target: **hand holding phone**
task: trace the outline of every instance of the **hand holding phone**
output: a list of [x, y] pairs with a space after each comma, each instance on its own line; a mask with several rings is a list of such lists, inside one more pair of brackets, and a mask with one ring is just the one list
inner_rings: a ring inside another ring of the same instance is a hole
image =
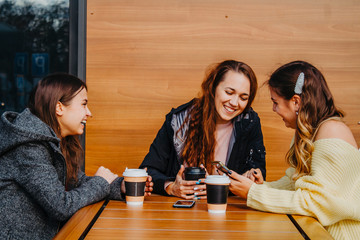
[[195, 202], [196, 201], [190, 200], [179, 200], [175, 202], [173, 206], [173, 207], [178, 208], [190, 208], [194, 206]]
[[218, 161], [214, 161], [213, 160], [212, 165], [215, 165], [216, 168], [221, 171], [227, 175], [230, 175], [231, 174], [231, 170], [225, 166], [222, 162]]

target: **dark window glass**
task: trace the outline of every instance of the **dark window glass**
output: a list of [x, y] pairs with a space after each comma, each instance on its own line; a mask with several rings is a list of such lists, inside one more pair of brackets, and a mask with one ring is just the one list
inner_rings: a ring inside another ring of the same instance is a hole
[[22, 0], [0, 0], [0, 114], [5, 111], [21, 111], [25, 108], [29, 94], [35, 84], [43, 77], [49, 73], [58, 72], [68, 72], [69, 64], [69, 0], [30, 0], [26, 1]]

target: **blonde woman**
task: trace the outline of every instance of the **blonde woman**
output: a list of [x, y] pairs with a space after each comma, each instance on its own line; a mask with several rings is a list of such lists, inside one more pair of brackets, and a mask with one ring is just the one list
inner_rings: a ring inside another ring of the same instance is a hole
[[232, 180], [230, 187], [232, 192], [246, 199], [248, 206], [259, 210], [287, 214], [296, 214], [316, 217], [335, 239], [359, 239], [360, 232], [360, 153], [356, 142], [352, 133], [342, 120], [343, 113], [336, 108], [332, 95], [321, 72], [309, 63], [301, 61], [295, 61], [282, 66], [272, 74], [268, 83], [273, 104], [273, 111], [282, 117], [286, 127], [295, 129], [294, 141], [286, 156], [286, 160], [290, 167], [286, 171], [286, 175], [277, 181], [271, 182], [264, 182], [260, 171], [250, 174], [248, 179], [234, 172], [231, 174]]

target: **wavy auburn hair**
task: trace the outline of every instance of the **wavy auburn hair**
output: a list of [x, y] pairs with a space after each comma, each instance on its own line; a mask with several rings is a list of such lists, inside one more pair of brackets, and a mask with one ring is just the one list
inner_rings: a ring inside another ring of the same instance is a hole
[[66, 188], [70, 189], [76, 184], [79, 167], [79, 162], [83, 155], [83, 151], [80, 144], [78, 136], [66, 136], [65, 138], [61, 138], [61, 129], [56, 117], [56, 106], [59, 101], [64, 105], [68, 106], [76, 95], [83, 89], [87, 89], [86, 84], [78, 78], [69, 74], [63, 73], [56, 73], [47, 76], [41, 80], [39, 82], [30, 95], [28, 107], [32, 113], [52, 128], [56, 135], [61, 139], [60, 144], [61, 150], [65, 158], [67, 171], [66, 184]]
[[311, 159], [314, 148], [313, 140], [315, 131], [321, 122], [331, 117], [343, 117], [344, 115], [341, 111], [336, 108], [333, 97], [322, 73], [315, 67], [309, 63], [302, 61], [293, 61], [278, 68], [271, 76], [267, 83], [272, 90], [278, 95], [286, 100], [290, 100], [295, 94], [294, 90], [296, 82], [300, 73], [304, 72], [304, 84], [300, 95], [301, 99], [300, 107], [298, 112], [294, 143], [286, 154], [286, 160], [290, 166], [295, 167], [295, 172], [293, 178], [295, 180], [304, 175], [309, 175], [311, 171]]
[[243, 111], [247, 111], [250, 107], [255, 97], [257, 90], [257, 81], [256, 76], [251, 67], [244, 63], [233, 60], [227, 60], [213, 66], [208, 72], [201, 86], [202, 90], [200, 97], [195, 99], [187, 117], [178, 132], [186, 125], [188, 124], [188, 129], [186, 133], [186, 137], [182, 154], [182, 159], [190, 166], [198, 166], [202, 163], [210, 173], [211, 169], [211, 162], [214, 161], [214, 151], [216, 143], [215, 139], [216, 119], [218, 114], [215, 107], [215, 91], [220, 82], [222, 82], [227, 72], [231, 71], [243, 74], [250, 80], [250, 93], [247, 105]]

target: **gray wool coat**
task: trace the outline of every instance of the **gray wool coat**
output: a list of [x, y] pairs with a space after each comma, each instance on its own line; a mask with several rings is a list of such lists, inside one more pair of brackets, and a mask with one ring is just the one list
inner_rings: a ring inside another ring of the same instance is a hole
[[49, 239], [53, 238], [62, 224], [78, 210], [83, 207], [108, 197], [115, 199], [121, 199], [120, 186], [122, 178], [118, 178], [110, 185], [104, 178], [96, 176], [92, 177], [86, 176], [83, 172], [79, 173], [77, 186], [70, 191], [65, 190], [66, 169], [65, 160], [59, 148], [60, 141], [51, 128], [31, 113], [29, 109], [25, 109], [22, 113], [6, 112], [1, 116], [0, 123], [0, 239]]

